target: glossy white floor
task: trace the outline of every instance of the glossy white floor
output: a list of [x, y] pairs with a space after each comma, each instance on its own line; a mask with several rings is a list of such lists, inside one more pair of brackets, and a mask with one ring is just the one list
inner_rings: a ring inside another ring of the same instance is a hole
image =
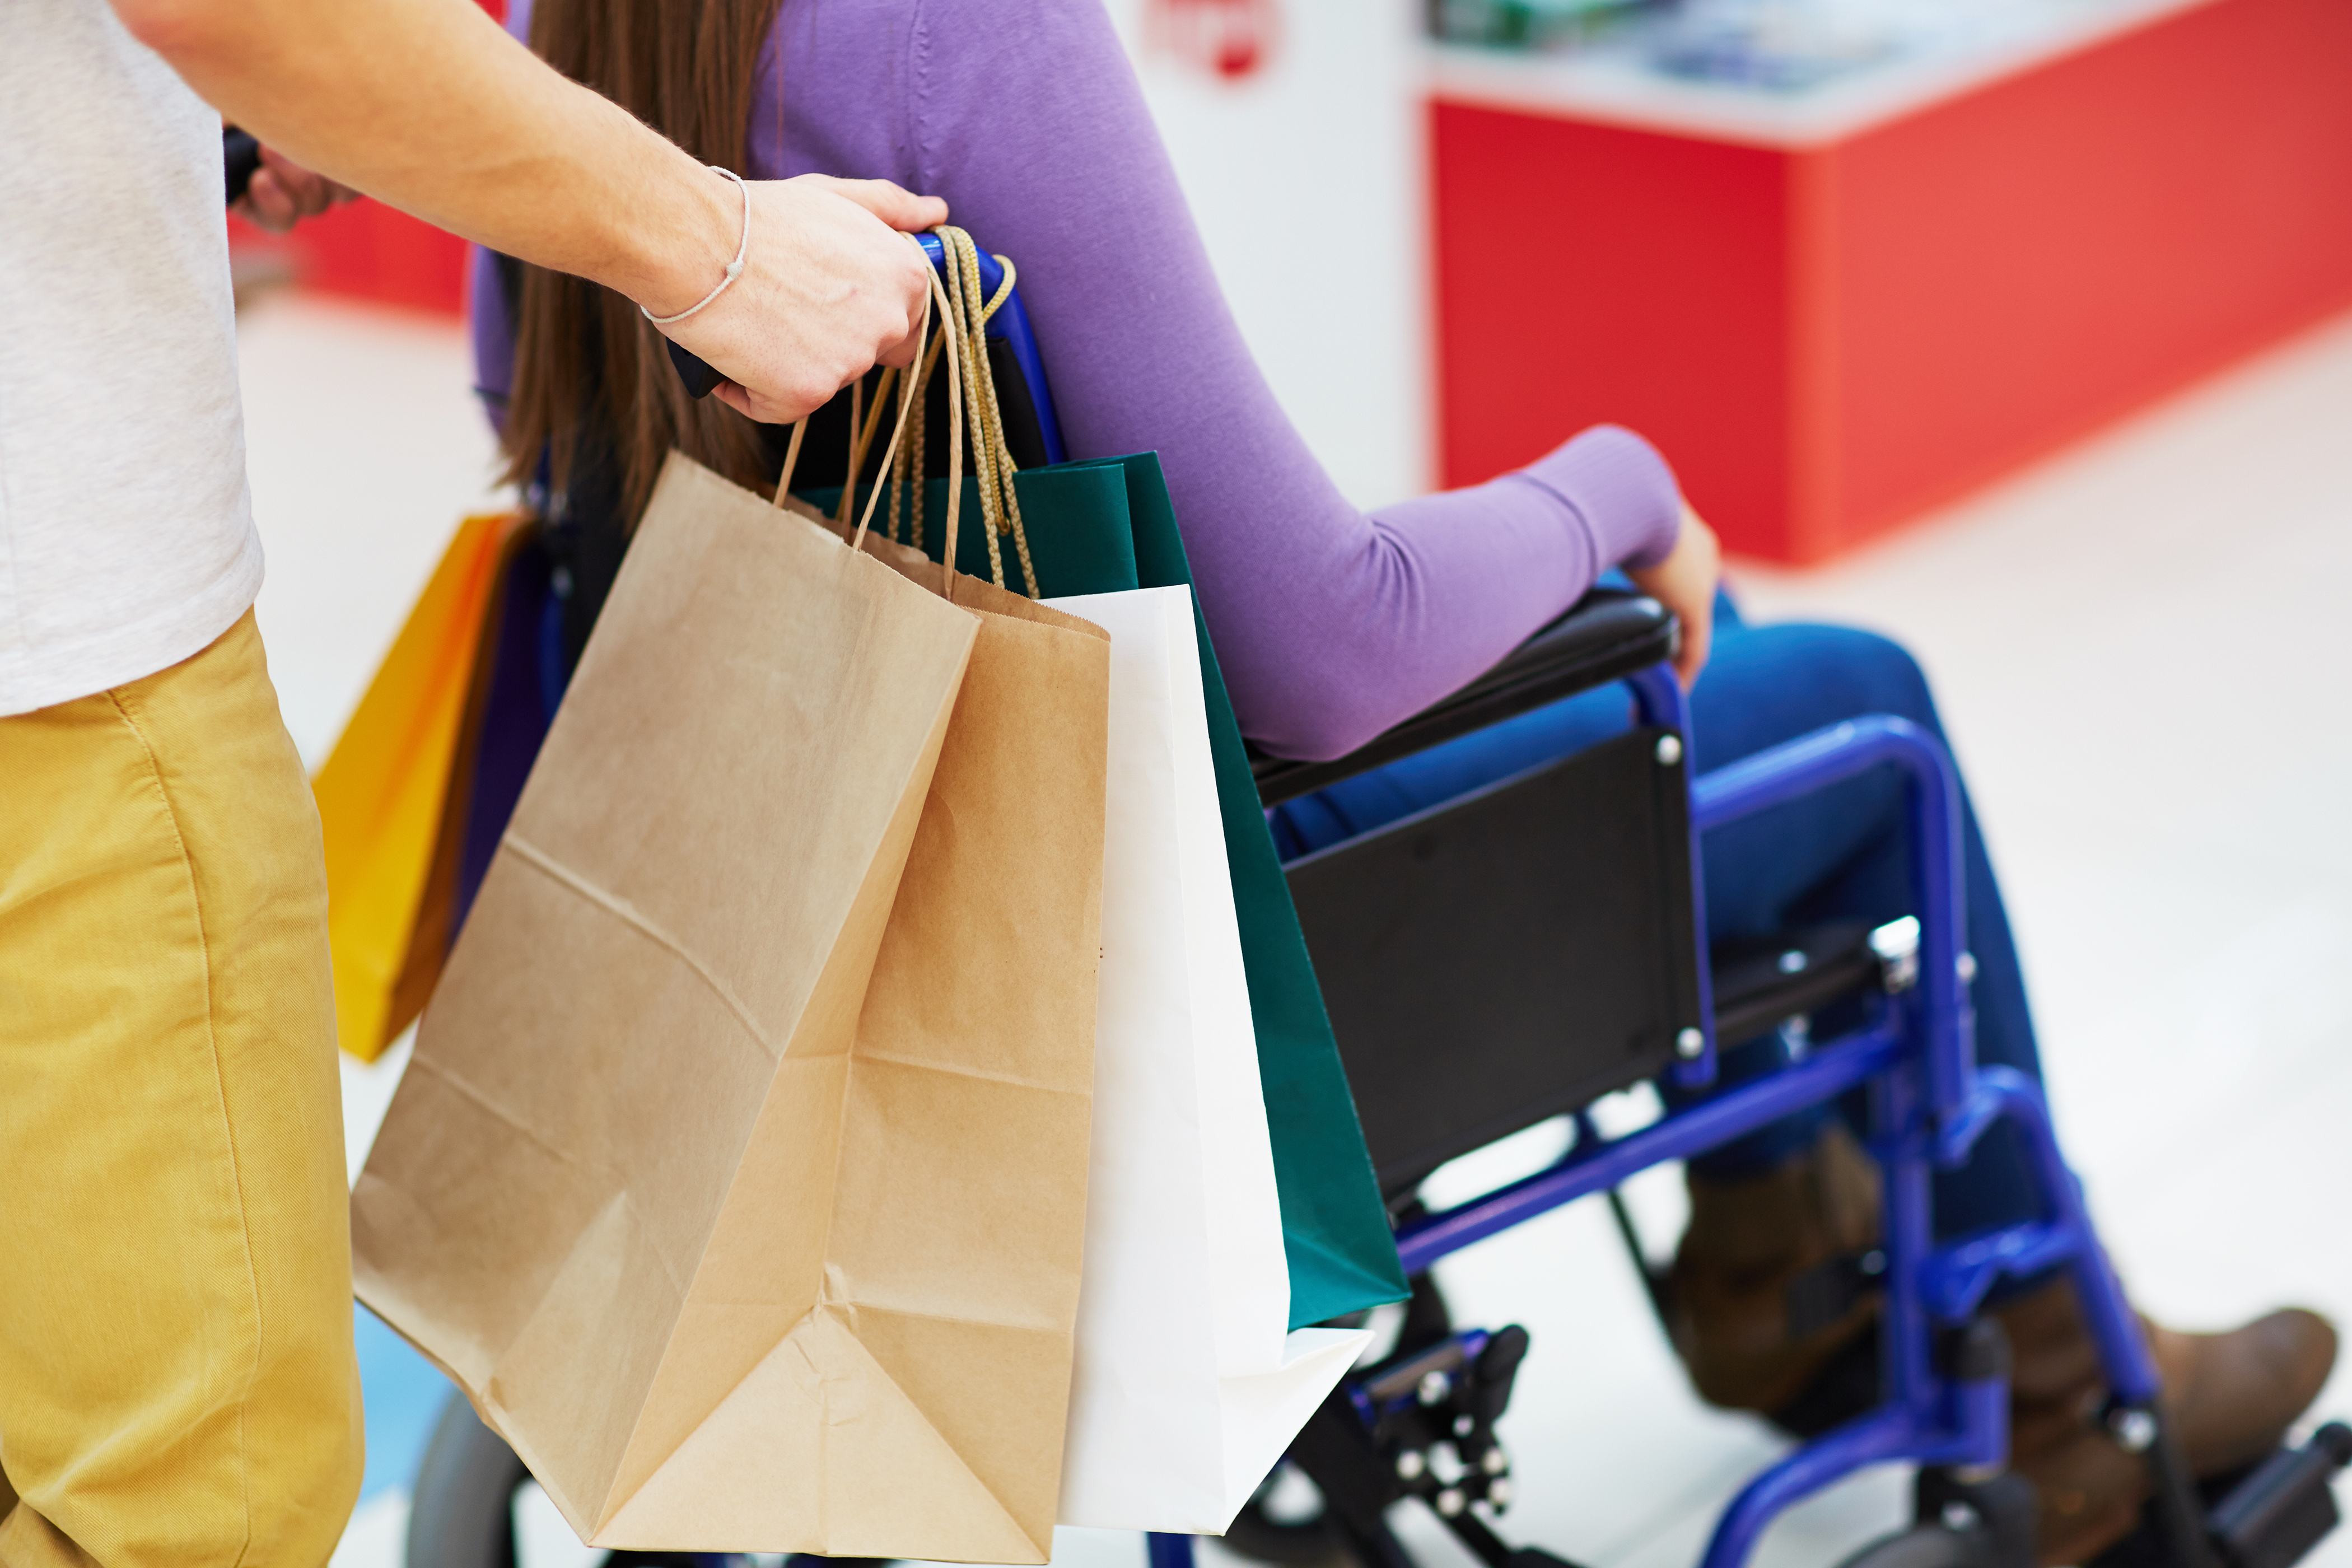
[[[2352, 1242], [2335, 1162], [2352, 1113], [2352, 656], [2343, 602], [2352, 577], [2352, 318], [2329, 324], [1842, 564], [1814, 572], [1738, 571], [1752, 617], [1825, 617], [1888, 630], [1916, 649], [1935, 679], [2003, 875], [2029, 965], [2063, 1131], [2127, 1280], [2146, 1309], [2183, 1326], [2223, 1325], [2273, 1301], [2299, 1300], [2352, 1321]], [[467, 397], [462, 338], [447, 326], [279, 298], [249, 311], [242, 328], [254, 490], [271, 561], [261, 612], [289, 726], [314, 762], [322, 755], [460, 512], [489, 495], [489, 446]], [[1484, 1245], [1448, 1264], [1444, 1281], [1466, 1321], [1525, 1322], [1536, 1343], [1507, 1426], [1523, 1488], [1510, 1533], [1601, 1568], [1659, 1568], [1695, 1561], [1717, 1506], [1777, 1447], [1757, 1426], [1699, 1407], [1661, 1342], [1600, 1210], [1580, 1205]], [[1888, 1475], [1863, 1480], [1799, 1510], [1767, 1541], [1765, 1563], [1818, 1568], [1899, 1516], [1902, 1482]], [[405, 1502], [396, 1481], [374, 1486], [337, 1561], [347, 1568], [396, 1563]], [[397, 1061], [345, 1073], [355, 1160], [389, 1093]], [[1071, 1531], [1057, 1563], [1140, 1568], [1138, 1539]], [[588, 1561], [551, 1515], [527, 1531], [526, 1568]], [[1675, 1178], [1661, 1172], [1637, 1195], [1662, 1242], [1676, 1225]], [[1433, 1563], [1465, 1563], [1425, 1519], [1408, 1525]], [[2321, 1409], [2352, 1414], [2352, 1380], [2339, 1376]], [[2352, 1531], [2314, 1561], [2352, 1565]]]

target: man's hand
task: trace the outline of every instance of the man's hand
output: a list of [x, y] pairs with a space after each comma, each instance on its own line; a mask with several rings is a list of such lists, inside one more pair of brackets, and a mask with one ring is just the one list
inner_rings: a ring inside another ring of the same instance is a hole
[[1680, 645], [1675, 663], [1675, 673], [1685, 689], [1693, 684], [1706, 662], [1710, 649], [1714, 602], [1721, 574], [1720, 545], [1712, 529], [1685, 501], [1680, 530], [1675, 545], [1664, 560], [1651, 567], [1628, 570], [1627, 574], [1642, 592], [1660, 601], [1680, 622]]
[[[752, 214], [750, 247], [743, 275], [705, 310], [663, 331], [727, 376], [715, 394], [738, 411], [762, 423], [788, 423], [810, 413], [876, 363], [909, 364], [928, 289], [928, 265], [903, 234], [946, 222], [948, 208], [939, 198], [915, 196], [887, 181], [850, 181], [813, 174], [786, 181], [750, 183]], [[694, 300], [641, 300], [657, 314], [672, 313]], [[729, 256], [710, 263], [710, 279], [715, 283]]]
[[260, 148], [261, 166], [253, 174], [245, 194], [230, 209], [262, 229], [274, 233], [287, 233], [302, 218], [319, 216], [332, 205], [354, 198], [359, 193], [303, 167], [267, 146]]

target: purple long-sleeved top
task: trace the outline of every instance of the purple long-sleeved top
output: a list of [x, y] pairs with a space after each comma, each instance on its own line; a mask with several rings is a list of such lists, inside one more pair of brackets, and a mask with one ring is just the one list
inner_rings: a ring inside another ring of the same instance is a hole
[[[1671, 549], [1680, 520], [1675, 481], [1661, 458], [1637, 436], [1608, 426], [1587, 431], [1527, 468], [1482, 485], [1362, 513], [1344, 498], [1294, 429], [1254, 363], [1226, 307], [1134, 75], [1098, 0], [784, 0], [761, 59], [744, 174], [765, 179], [814, 173], [881, 178], [948, 200], [953, 221], [1014, 261], [1072, 457], [1159, 451], [1204, 611], [1243, 731], [1275, 753], [1318, 759], [1339, 754], [1469, 680], [1575, 600], [1612, 564], [1653, 564]], [[483, 386], [495, 394], [510, 385], [512, 344], [492, 271], [477, 268], [475, 341]], [[509, 26], [526, 34], [530, 0], [515, 0]]]

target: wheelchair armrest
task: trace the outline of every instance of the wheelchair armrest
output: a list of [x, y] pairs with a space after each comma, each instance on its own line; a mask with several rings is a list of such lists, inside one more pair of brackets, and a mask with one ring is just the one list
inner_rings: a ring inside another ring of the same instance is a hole
[[1344, 756], [1321, 763], [1274, 758], [1253, 751], [1252, 764], [1263, 805], [1275, 805], [1420, 751], [1623, 677], [1673, 657], [1678, 636], [1677, 622], [1655, 599], [1618, 590], [1595, 589], [1478, 679]]

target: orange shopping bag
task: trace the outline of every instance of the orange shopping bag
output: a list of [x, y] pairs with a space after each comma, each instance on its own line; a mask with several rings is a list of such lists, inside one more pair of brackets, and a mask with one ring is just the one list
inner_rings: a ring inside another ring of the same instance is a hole
[[435, 895], [446, 905], [454, 885], [455, 855], [463, 834], [467, 753], [478, 723], [485, 650], [491, 647], [505, 567], [524, 535], [524, 514], [470, 516], [460, 526], [312, 786], [321, 818], [330, 891], [330, 931], [340, 1043], [360, 1059], [373, 1060], [420, 1012], [448, 942], [447, 920], [432, 918]]

